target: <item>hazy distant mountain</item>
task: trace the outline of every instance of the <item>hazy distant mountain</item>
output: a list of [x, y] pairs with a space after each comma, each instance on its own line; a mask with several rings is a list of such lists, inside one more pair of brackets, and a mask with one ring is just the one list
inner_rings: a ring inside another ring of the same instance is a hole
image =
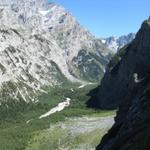
[[118, 37], [109, 37], [105, 39], [102, 39], [103, 44], [106, 44], [106, 46], [115, 52], [116, 52], [121, 48], [129, 43], [135, 38], [135, 34], [134, 33], [130, 33], [130, 34]]

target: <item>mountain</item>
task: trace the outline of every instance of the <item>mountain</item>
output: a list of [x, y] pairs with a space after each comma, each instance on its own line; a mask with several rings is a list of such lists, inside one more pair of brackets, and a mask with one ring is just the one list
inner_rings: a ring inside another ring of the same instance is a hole
[[109, 132], [103, 139], [101, 143], [97, 148], [97, 150], [146, 150], [150, 149], [149, 138], [150, 134], [150, 124], [149, 120], [150, 104], [149, 100], [150, 98], [150, 54], [150, 20], [146, 20], [137, 34], [135, 40], [126, 47], [123, 51], [122, 55], [115, 56], [117, 57], [120, 56], [115, 63], [113, 59], [110, 63], [109, 67], [99, 88], [97, 93], [98, 99], [98, 103], [97, 103], [99, 107], [108, 108], [115, 108], [119, 106], [119, 110], [115, 119], [115, 124]]
[[19, 101], [21, 99], [27, 102], [32, 101], [37, 101], [37, 95], [40, 93], [47, 92], [43, 89], [48, 86], [59, 85], [64, 81], [68, 80], [72, 82], [83, 82], [83, 80], [92, 81], [100, 80], [104, 74], [105, 68], [112, 55], [109, 49], [101, 42], [96, 40], [97, 39], [81, 26], [71, 14], [60, 5], [53, 3], [49, 3], [45, 0], [31, 0], [27, 1], [23, 0], [4, 0], [0, 2], [0, 77], [1, 78], [0, 85], [1, 88], [0, 92], [2, 101], [8, 99], [12, 98]]
[[119, 49], [123, 48], [123, 47], [131, 42], [132, 42], [135, 37], [135, 34], [133, 33], [129, 33], [128, 35], [124, 35], [119, 37], [109, 37], [101, 40], [103, 44], [104, 44], [110, 49], [116, 53]]

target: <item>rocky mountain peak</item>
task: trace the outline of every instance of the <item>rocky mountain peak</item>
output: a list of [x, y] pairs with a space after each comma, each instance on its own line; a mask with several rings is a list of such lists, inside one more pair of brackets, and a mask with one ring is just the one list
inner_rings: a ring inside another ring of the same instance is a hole
[[[0, 16], [0, 57], [1, 61], [0, 66], [0, 76], [2, 80], [0, 82], [0, 87], [5, 83], [8, 87], [11, 81], [15, 86], [14, 90], [8, 91], [10, 94], [15, 93], [15, 97], [18, 97], [19, 93], [21, 94], [24, 101], [34, 101], [33, 95], [41, 91], [44, 86], [51, 86], [55, 85], [62, 84], [62, 81], [67, 80], [74, 82], [84, 82], [80, 80], [87, 80], [91, 79], [98, 80], [103, 76], [105, 70], [104, 69], [107, 64], [109, 60], [111, 55], [109, 49], [104, 45], [96, 40], [93, 35], [82, 27], [72, 14], [63, 7], [57, 4], [53, 3], [49, 3], [45, 0], [32, 0], [28, 1], [22, 0], [8, 0], [4, 1], [1, 1]], [[18, 84], [22, 84], [18, 87]]]
[[119, 37], [116, 37], [114, 36], [103, 39], [102, 40], [103, 43], [110, 49], [114, 52], [116, 53], [117, 51], [129, 43], [132, 42], [135, 37], [135, 33], [129, 33], [128, 35], [124, 35]]
[[[69, 11], [68, 13], [66, 9], [61, 6], [57, 4], [53, 3], [48, 3], [48, 1], [46, 0], [31, 0], [27, 1], [23, 0], [16, 0], [8, 1], [10, 0], [0, 1], [1, 14], [1, 18], [5, 19], [4, 25], [5, 24], [10, 23], [13, 25], [18, 23], [23, 25], [27, 27], [32, 29], [37, 28], [41, 29], [42, 28], [51, 28], [51, 25], [53, 24], [56, 26], [59, 22], [59, 24], [64, 22], [65, 18], [65, 16], [69, 15]], [[73, 20], [73, 16], [70, 15], [70, 16]], [[7, 21], [8, 17], [10, 20]]]
[[46, 0], [27, 0], [29, 1], [23, 0], [1, 0], [0, 3], [1, 7], [10, 7], [14, 5], [18, 6], [27, 7], [35, 7], [35, 6], [39, 8], [43, 8], [41, 7], [45, 8], [48, 3], [48, 1]]

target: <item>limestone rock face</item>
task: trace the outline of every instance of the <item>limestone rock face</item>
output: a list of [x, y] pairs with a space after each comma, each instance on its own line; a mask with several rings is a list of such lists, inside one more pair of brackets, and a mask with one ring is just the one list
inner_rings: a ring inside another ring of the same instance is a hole
[[[102, 92], [105, 91], [103, 100], [107, 100], [106, 103], [99, 101], [100, 106], [111, 107], [115, 107], [120, 104], [119, 110], [115, 119], [115, 124], [112, 128], [107, 135], [105, 135], [101, 143], [97, 148], [97, 150], [146, 150], [150, 149], [149, 139], [150, 135], [150, 119], [149, 115], [150, 111], [150, 68], [150, 26], [150, 20], [146, 20], [143, 24], [141, 28], [136, 36], [135, 40], [126, 48], [126, 51], [122, 58], [113, 68], [108, 70], [102, 83]], [[99, 90], [99, 97], [101, 101], [102, 97], [100, 90]], [[105, 83], [107, 79], [107, 85]], [[105, 96], [107, 91], [107, 97]]]
[[[12, 92], [14, 99], [18, 99], [18, 97], [22, 97], [26, 101], [33, 100], [31, 101], [36, 101], [34, 96], [36, 93], [43, 92], [43, 87], [61, 84], [65, 80], [69, 80], [72, 82], [82, 82], [81, 80], [91, 81], [93, 76], [98, 72], [102, 74], [93, 80], [98, 80], [104, 75], [104, 69], [108, 62], [111, 56], [111, 52], [104, 44], [99, 41], [80, 25], [72, 15], [66, 9], [59, 5], [54, 3], [50, 3], [46, 0], [2, 0], [0, 3], [0, 71], [0, 86], [1, 88], [0, 93], [3, 95], [12, 97]], [[86, 56], [79, 56], [83, 48], [86, 52]], [[93, 71], [89, 73], [90, 68]], [[7, 99], [6, 97], [2, 97], [2, 99]], [[95, 68], [95, 63], [98, 66]], [[3, 94], [4, 90], [6, 94]]]

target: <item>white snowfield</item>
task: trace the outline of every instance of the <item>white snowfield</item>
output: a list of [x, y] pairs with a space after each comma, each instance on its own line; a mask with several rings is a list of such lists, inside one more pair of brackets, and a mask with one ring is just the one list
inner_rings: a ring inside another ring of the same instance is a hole
[[88, 83], [86, 83], [82, 82], [84, 83], [77, 88], [80, 89], [81, 89], [88, 85], [95, 84], [90, 82]]
[[39, 10], [39, 13], [43, 15], [43, 16], [47, 15], [50, 11], [51, 10]]
[[44, 114], [39, 117], [39, 119], [40, 119], [50, 116], [52, 114], [57, 113], [55, 112], [59, 112], [63, 110], [64, 110], [64, 108], [68, 107], [70, 104], [71, 99], [70, 98], [66, 98], [66, 101], [64, 102], [59, 103], [58, 106], [55, 107], [51, 109], [51, 110]]
[[77, 88], [79, 89], [83, 88], [87, 85], [84, 84], [80, 86]]

